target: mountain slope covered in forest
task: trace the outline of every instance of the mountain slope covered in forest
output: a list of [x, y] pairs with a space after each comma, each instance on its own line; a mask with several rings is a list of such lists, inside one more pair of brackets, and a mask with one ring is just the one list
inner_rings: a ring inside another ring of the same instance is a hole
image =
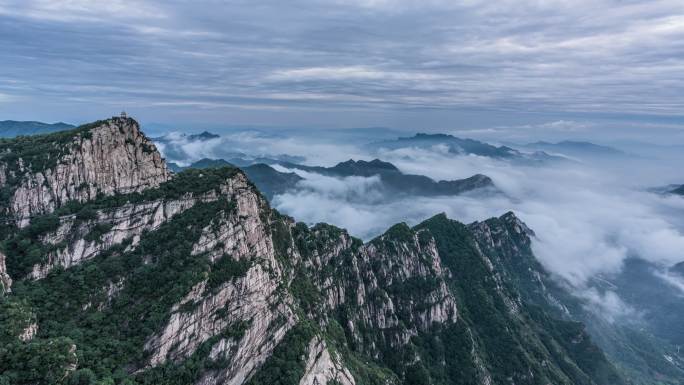
[[[347, 384], [556, 384], [617, 385], [627, 383], [585, 331], [584, 325], [554, 314], [545, 302], [550, 295], [528, 277], [543, 274], [530, 249], [533, 233], [512, 213], [468, 226], [438, 214], [415, 227], [399, 223], [366, 244], [331, 224], [309, 227], [275, 211], [241, 169], [224, 167], [170, 173], [161, 157], [133, 120], [116, 118], [77, 128], [68, 135], [38, 137], [33, 146], [23, 140], [1, 142], [0, 170], [4, 224], [0, 246], [0, 275], [4, 293], [0, 299], [0, 384]], [[16, 205], [18, 195], [44, 197], [41, 205]], [[90, 161], [99, 156], [118, 168], [108, 168]], [[34, 153], [35, 146], [49, 150], [45, 156]]]

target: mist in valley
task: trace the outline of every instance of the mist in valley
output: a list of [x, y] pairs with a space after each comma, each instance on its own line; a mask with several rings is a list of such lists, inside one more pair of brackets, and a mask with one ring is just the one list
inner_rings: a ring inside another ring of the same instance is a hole
[[[533, 249], [540, 262], [564, 285], [585, 301], [585, 305], [612, 322], [618, 320], [637, 322], [643, 313], [639, 303], [631, 303], [621, 297], [620, 288], [597, 284], [620, 276], [627, 260], [638, 258], [648, 263], [648, 275], [656, 278], [671, 290], [670, 295], [684, 296], [684, 278], [671, 272], [670, 267], [684, 260], [684, 197], [663, 192], [671, 184], [683, 181], [676, 165], [684, 162], [684, 154], [662, 150], [659, 157], [650, 145], [640, 154], [635, 147], [610, 147], [615, 153], [590, 152], [566, 155], [561, 151], [547, 153], [556, 157], [553, 161], [528, 163], [477, 155], [453, 153], [445, 146], [385, 148], [368, 145], [378, 141], [377, 135], [364, 141], [364, 130], [350, 130], [345, 134], [348, 139], [340, 144], [338, 132], [311, 137], [299, 132], [250, 131], [229, 131], [209, 140], [188, 140], [188, 136], [176, 133], [157, 143], [168, 160], [186, 165], [203, 158], [228, 159], [238, 156], [249, 159], [270, 159], [272, 168], [283, 173], [294, 173], [302, 178], [295, 187], [272, 196], [271, 205], [280, 211], [310, 225], [321, 222], [333, 224], [364, 240], [380, 235], [393, 224], [401, 222], [414, 225], [439, 213], [465, 223], [480, 221], [512, 211], [534, 231]], [[277, 162], [285, 155], [286, 160], [300, 160], [302, 165], [329, 167], [348, 160], [381, 160], [392, 164], [405, 174], [424, 175], [436, 181], [461, 179], [483, 173], [492, 179], [497, 191], [475, 190], [453, 196], [418, 196], [406, 194], [387, 194], [378, 176], [331, 176], [297, 168], [295, 162]], [[517, 147], [523, 154], [534, 153], [526, 144], [536, 142], [530, 137], [520, 141]], [[381, 139], [394, 140], [396, 133], [388, 132]]]

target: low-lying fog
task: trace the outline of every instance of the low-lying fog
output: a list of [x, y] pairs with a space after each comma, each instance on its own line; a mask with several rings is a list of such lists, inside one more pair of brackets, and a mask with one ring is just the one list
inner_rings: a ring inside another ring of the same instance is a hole
[[[631, 310], [609, 291], [600, 294], [586, 285], [591, 277], [618, 272], [627, 257], [637, 256], [661, 266], [665, 276], [681, 289], [684, 283], [664, 273], [665, 268], [684, 260], [684, 197], [653, 193], [649, 189], [675, 183], [684, 184], [684, 174], [678, 168], [684, 161], [684, 153], [678, 160], [671, 150], [667, 158], [635, 153], [635, 146], [630, 147], [628, 156], [615, 159], [600, 157], [531, 166], [480, 156], [451, 154], [440, 146], [429, 148], [405, 148], [375, 152], [366, 149], [362, 140], [341, 140], [337, 137], [317, 139], [302, 135], [290, 136], [238, 131], [209, 141], [188, 143], [181, 135], [174, 138], [175, 150], [182, 149], [187, 159], [171, 159], [186, 163], [203, 158], [227, 158], [238, 152], [272, 157], [281, 154], [303, 156], [307, 165], [330, 166], [349, 159], [379, 159], [392, 163], [405, 173], [425, 175], [437, 180], [463, 179], [479, 172], [490, 177], [503, 194], [471, 194], [443, 197], [416, 197], [389, 199], [380, 195], [378, 177], [356, 177], [338, 178], [277, 166], [278, 171], [295, 172], [304, 178], [299, 189], [275, 196], [271, 204], [280, 211], [306, 223], [327, 222], [347, 229], [352, 234], [367, 240], [381, 233], [395, 222], [406, 222], [413, 225], [443, 211], [451, 218], [467, 223], [500, 215], [512, 210], [535, 232], [534, 252], [548, 269], [566, 280], [582, 295], [594, 301], [613, 315], [627, 314]], [[168, 155], [169, 145], [160, 144], [160, 149]]]

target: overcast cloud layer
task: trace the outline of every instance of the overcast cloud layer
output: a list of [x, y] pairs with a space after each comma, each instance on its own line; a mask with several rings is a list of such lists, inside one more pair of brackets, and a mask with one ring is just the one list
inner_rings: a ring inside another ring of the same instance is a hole
[[414, 0], [168, 1], [0, 0], [0, 118], [62, 120], [76, 123], [100, 118], [124, 108], [144, 121], [177, 126], [264, 125], [327, 127], [389, 126], [417, 130], [465, 130], [474, 136], [519, 137], [521, 132], [549, 136], [613, 136], [617, 132], [626, 137], [684, 142], [682, 128], [684, 105], [684, 3], [678, 0], [634, 1], [629, 0], [471, 1]]

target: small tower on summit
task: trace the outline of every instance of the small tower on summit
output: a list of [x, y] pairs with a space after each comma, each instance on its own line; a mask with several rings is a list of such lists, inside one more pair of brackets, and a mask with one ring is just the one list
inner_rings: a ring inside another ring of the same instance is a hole
[[120, 118], [123, 119], [127, 119], [128, 117], [127, 113], [124, 111], [123, 110], [120, 114]]

